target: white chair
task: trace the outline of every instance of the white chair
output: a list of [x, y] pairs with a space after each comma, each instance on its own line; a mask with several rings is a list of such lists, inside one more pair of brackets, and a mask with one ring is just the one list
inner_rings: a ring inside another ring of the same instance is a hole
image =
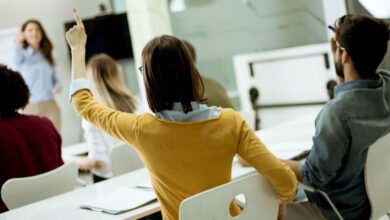
[[66, 163], [61, 166], [55, 169], [42, 174], [37, 175], [28, 177], [14, 178], [7, 180], [3, 185], [1, 189], [1, 196], [8, 209], [13, 209], [47, 198], [69, 191], [73, 189], [75, 185], [78, 172], [78, 168], [76, 164], [72, 163]]
[[[242, 220], [265, 219], [277, 219], [278, 213], [279, 202], [276, 192], [270, 183], [263, 177], [257, 173], [254, 173], [249, 175], [197, 194], [182, 201], [179, 211], [179, 220], [229, 220], [238, 219]], [[235, 217], [232, 217], [229, 210], [230, 205], [235, 196], [239, 195], [244, 194], [246, 201], [241, 214]]]
[[371, 219], [377, 219], [389, 212], [390, 210], [390, 149], [390, 133], [376, 141], [369, 149], [368, 152], [365, 169], [365, 178], [366, 190], [371, 206]]
[[137, 152], [130, 146], [126, 144], [122, 144], [113, 148], [110, 152], [110, 159], [112, 171], [114, 176], [117, 176], [134, 170], [139, 169], [144, 167], [144, 165]]
[[[390, 180], [390, 133], [379, 139], [373, 144], [369, 147], [365, 167], [365, 186], [366, 190], [371, 206], [371, 220], [377, 220], [385, 215], [389, 215], [390, 207], [390, 190], [389, 186]], [[336, 214], [341, 220], [343, 219], [339, 212], [337, 208], [332, 202], [326, 193], [320, 190], [304, 185], [304, 189], [312, 192], [316, 191], [323, 195], [330, 205]]]

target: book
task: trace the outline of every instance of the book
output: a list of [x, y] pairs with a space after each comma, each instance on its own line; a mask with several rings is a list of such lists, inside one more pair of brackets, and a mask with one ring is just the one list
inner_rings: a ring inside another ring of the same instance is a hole
[[156, 196], [153, 190], [146, 190], [134, 188], [126, 187], [120, 187], [109, 193], [107, 195], [95, 200], [88, 201], [82, 204], [81, 204], [80, 208], [85, 209], [107, 213], [117, 215], [115, 214], [120, 214], [137, 208], [150, 203], [156, 201]]

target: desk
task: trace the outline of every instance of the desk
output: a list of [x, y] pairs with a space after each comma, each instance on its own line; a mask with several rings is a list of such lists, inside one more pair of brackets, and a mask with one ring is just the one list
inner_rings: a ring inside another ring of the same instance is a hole
[[73, 161], [76, 156], [79, 156], [88, 153], [88, 146], [87, 142], [81, 142], [75, 144], [66, 146], [61, 148], [62, 153], [62, 157], [65, 162], [68, 162]]
[[[146, 168], [143, 168], [93, 185], [92, 185], [53, 197], [4, 213], [0, 215], [0, 220], [10, 220], [29, 219], [33, 220], [60, 219], [71, 219], [84, 220], [94, 219], [98, 220], [119, 219], [137, 219], [155, 212], [159, 210], [159, 206], [158, 202], [146, 205], [131, 211], [118, 215], [112, 215], [78, 208], [82, 202], [100, 198], [120, 186], [131, 187], [149, 180]], [[294, 148], [295, 153], [299, 153], [303, 150], [311, 147], [310, 142], [311, 137], [314, 133], [314, 119], [316, 114], [304, 116], [305, 117], [262, 130], [256, 133], [260, 138], [274, 154], [282, 159], [288, 159], [282, 148], [283, 143], [294, 144], [298, 146]], [[238, 178], [254, 171], [254, 168], [245, 168], [240, 166], [237, 161], [233, 161], [232, 178]], [[300, 145], [300, 143], [308, 143], [305, 145]], [[302, 150], [298, 148], [302, 146]]]

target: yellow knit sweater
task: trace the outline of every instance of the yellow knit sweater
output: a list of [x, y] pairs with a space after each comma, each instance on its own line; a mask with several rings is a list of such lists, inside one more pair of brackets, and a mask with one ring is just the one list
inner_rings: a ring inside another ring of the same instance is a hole
[[220, 117], [194, 122], [176, 122], [161, 120], [150, 114], [137, 115], [119, 112], [104, 106], [94, 101], [91, 93], [87, 90], [82, 90], [75, 93], [71, 98], [77, 113], [91, 123], [113, 136], [134, 146], [142, 158], [149, 172], [154, 189], [161, 206], [162, 213], [165, 220], [177, 220], [180, 202], [188, 197], [231, 180], [232, 160], [236, 153], [254, 167], [271, 182], [279, 196], [280, 200], [286, 202], [292, 201], [296, 192], [296, 177], [289, 167], [284, 164], [272, 154], [267, 149], [239, 115], [231, 109], [221, 109]]

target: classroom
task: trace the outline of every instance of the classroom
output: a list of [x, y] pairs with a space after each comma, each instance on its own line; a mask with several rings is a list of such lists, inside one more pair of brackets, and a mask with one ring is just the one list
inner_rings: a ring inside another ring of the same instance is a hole
[[321, 219], [390, 219], [390, 141], [390, 0], [87, 0], [2, 0], [0, 4], [0, 165], [0, 220], [39, 219], [105, 219], [177, 220], [282, 219], [290, 220]]

